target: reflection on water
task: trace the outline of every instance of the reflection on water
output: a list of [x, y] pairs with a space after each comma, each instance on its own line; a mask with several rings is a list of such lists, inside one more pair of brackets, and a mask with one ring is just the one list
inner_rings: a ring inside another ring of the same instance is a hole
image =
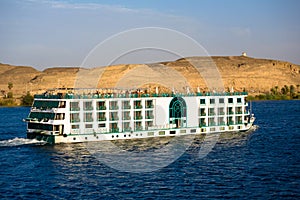
[[218, 144], [222, 144], [224, 146], [241, 146], [246, 144], [249, 139], [252, 135], [252, 134], [256, 129], [257, 131], [258, 126], [254, 126], [251, 130], [244, 132], [240, 132], [224, 133], [220, 134], [219, 141], [218, 139]]
[[194, 136], [190, 135], [191, 136], [177, 137], [171, 137], [143, 139], [130, 140], [116, 141], [110, 141], [94, 142], [86, 143], [87, 149], [101, 162], [112, 168], [116, 169], [120, 171], [133, 172], [148, 172], [157, 170], [162, 168], [168, 165], [176, 160], [183, 154], [193, 141]]
[[[93, 162], [97, 165], [100, 163], [104, 164], [109, 167], [119, 171], [126, 172], [140, 173], [154, 171], [158, 170], [169, 165], [179, 158], [182, 154], [187, 153], [191, 155], [196, 159], [200, 159], [204, 157], [199, 154], [201, 153], [206, 156], [215, 145], [215, 134], [206, 135], [202, 134], [200, 135], [188, 135], [177, 137], [165, 137], [155, 138], [107, 141], [92, 142], [76, 144], [62, 144], [46, 148], [53, 148], [53, 154], [52, 161], [59, 165], [66, 162], [70, 162], [74, 165], [81, 165]], [[218, 135], [217, 146], [227, 147], [245, 145], [251, 132], [245, 132], [243, 133], [225, 133]], [[210, 142], [214, 144], [210, 150], [207, 146]], [[60, 166], [63, 168], [67, 166]]]

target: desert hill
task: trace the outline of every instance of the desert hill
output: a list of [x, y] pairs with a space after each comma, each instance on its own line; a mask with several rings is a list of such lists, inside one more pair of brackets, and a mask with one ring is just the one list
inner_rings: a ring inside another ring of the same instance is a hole
[[[188, 86], [195, 91], [199, 88], [202, 90], [209, 90], [208, 81], [215, 82], [220, 80], [215, 77], [218, 71], [226, 90], [232, 88], [236, 91], [241, 91], [245, 90], [252, 94], [265, 93], [270, 91], [270, 89], [276, 86], [279, 88], [292, 85], [299, 87], [300, 83], [300, 66], [288, 62], [275, 60], [253, 58], [245, 56], [216, 56], [211, 58], [205, 57], [196, 57], [184, 58], [174, 61], [149, 64], [141, 64], [119, 65], [104, 67], [98, 67], [91, 69], [84, 69], [76, 67], [72, 68], [49, 68], [43, 71], [39, 71], [29, 66], [14, 66], [6, 64], [0, 64], [0, 89], [2, 94], [9, 92], [8, 83], [12, 83], [13, 87], [11, 90], [15, 97], [23, 96], [28, 90], [32, 94], [41, 93], [50, 88], [64, 87], [68, 88], [77, 87], [100, 87], [109, 88], [122, 86], [155, 88], [153, 86], [158, 86], [162, 88], [175, 88], [179, 90], [184, 89]], [[216, 65], [218, 67], [211, 72], [202, 66]], [[207, 73], [206, 80], [202, 79], [204, 73]]]

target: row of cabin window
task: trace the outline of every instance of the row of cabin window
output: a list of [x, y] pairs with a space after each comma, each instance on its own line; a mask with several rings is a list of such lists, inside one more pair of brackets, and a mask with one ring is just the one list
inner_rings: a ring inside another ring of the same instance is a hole
[[[225, 102], [224, 98], [219, 98], [219, 102], [220, 104], [224, 104]], [[206, 104], [206, 99], [200, 99], [200, 104]], [[215, 99], [209, 99], [209, 103], [211, 104], [215, 104]], [[228, 98], [228, 103], [233, 103], [233, 98]], [[241, 103], [242, 101], [242, 99], [241, 98], [237, 98], [237, 103]]]
[[[141, 122], [135, 122], [134, 124], [135, 130], [142, 129], [143, 129]], [[130, 128], [130, 123], [128, 122], [124, 122], [123, 124], [123, 128], [124, 130], [128, 130], [132, 128]], [[118, 123], [111, 123], [109, 128], [112, 129], [119, 129], [118, 125], [116, 124]], [[146, 128], [147, 127], [149, 127], [153, 126], [153, 121], [149, 121], [145, 123]], [[78, 124], [72, 124], [71, 128], [74, 129], [79, 129], [80, 125]], [[104, 128], [106, 127], [106, 123], [100, 123], [102, 124], [98, 124], [98, 128]], [[93, 128], [93, 124], [85, 124], [85, 128]]]
[[[88, 102], [84, 102], [84, 108], [87, 109], [85, 108], [89, 109], [93, 107], [91, 101], [86, 101]], [[110, 101], [109, 104], [110, 107], [116, 107], [118, 106], [118, 102], [116, 101]], [[141, 100], [138, 100], [134, 101], [134, 106], [136, 107], [140, 107], [142, 103], [142, 101]], [[146, 107], [152, 107], [153, 105], [153, 101], [151, 100], [147, 100], [146, 103]], [[123, 101], [122, 104], [123, 107], [125, 108], [129, 106], [130, 106], [130, 101]], [[79, 107], [79, 102], [71, 102], [71, 107], [75, 108]], [[97, 102], [97, 107], [101, 107], [105, 106], [105, 102], [103, 101], [99, 102]]]

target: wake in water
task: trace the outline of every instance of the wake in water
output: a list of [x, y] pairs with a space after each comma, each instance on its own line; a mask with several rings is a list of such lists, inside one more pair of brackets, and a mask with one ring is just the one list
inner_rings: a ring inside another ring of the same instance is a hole
[[43, 145], [47, 143], [48, 142], [42, 141], [41, 141], [34, 139], [19, 138], [16, 138], [12, 139], [4, 140], [0, 141], [0, 147], [9, 147], [25, 145], [31, 144], [38, 145]]

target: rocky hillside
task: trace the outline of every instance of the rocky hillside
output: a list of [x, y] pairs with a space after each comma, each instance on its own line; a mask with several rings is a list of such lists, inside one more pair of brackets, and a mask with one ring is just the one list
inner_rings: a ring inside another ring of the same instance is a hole
[[[288, 62], [264, 59], [260, 59], [243, 56], [233, 56], [219, 57], [201, 57], [184, 58], [176, 61], [151, 64], [133, 65], [121, 65], [105, 67], [98, 67], [93, 69], [67, 68], [49, 68], [43, 71], [39, 71], [31, 67], [21, 66], [13, 66], [5, 64], [0, 64], [0, 95], [9, 92], [8, 83], [12, 83], [13, 87], [11, 90], [16, 98], [27, 93], [25, 92], [29, 90], [32, 94], [37, 93], [41, 93], [50, 88], [65, 87], [102, 87], [106, 88], [119, 87], [146, 87], [152, 89], [158, 86], [162, 89], [169, 89], [174, 88], [179, 91], [186, 90], [186, 85], [192, 90], [197, 91], [198, 88], [202, 90], [208, 90], [212, 88], [209, 84], [217, 85], [216, 82], [223, 83], [226, 90], [232, 88], [236, 91], [246, 90], [251, 94], [255, 94], [268, 92], [272, 88], [276, 86], [280, 88], [286, 85], [300, 86], [300, 66]], [[212, 66], [216, 65], [217, 69]]]

